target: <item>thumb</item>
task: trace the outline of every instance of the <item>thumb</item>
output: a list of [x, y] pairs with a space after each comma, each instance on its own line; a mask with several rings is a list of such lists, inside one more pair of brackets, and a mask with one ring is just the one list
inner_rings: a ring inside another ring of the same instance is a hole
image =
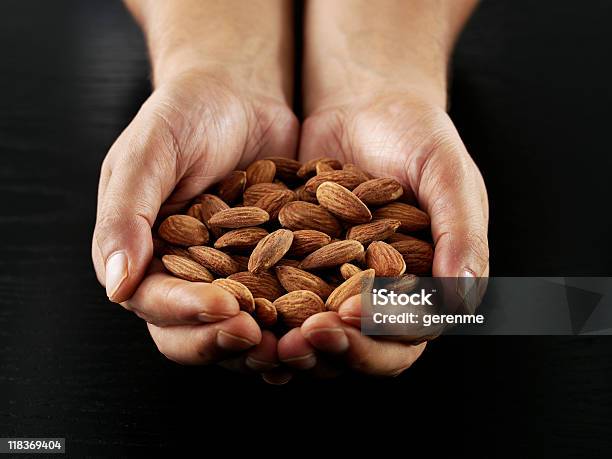
[[92, 256], [98, 279], [106, 288], [107, 295], [111, 301], [119, 303], [130, 298], [143, 277], [152, 258], [153, 248], [151, 229], [162, 203], [172, 192], [178, 176], [177, 154], [169, 146], [175, 145], [168, 130], [159, 129], [159, 125], [138, 116], [115, 142], [103, 164], [99, 189], [97, 218], [92, 245]]

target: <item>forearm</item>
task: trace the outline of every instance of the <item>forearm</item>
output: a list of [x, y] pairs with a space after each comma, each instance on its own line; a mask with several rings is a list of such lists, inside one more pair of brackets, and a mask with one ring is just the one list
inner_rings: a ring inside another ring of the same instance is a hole
[[263, 91], [273, 97], [281, 97], [287, 101], [291, 100], [293, 72], [292, 3], [288, 0], [195, 0], [168, 1], [148, 0], [126, 0], [126, 4], [145, 32], [151, 57], [154, 81], [156, 86], [185, 72], [194, 71], [209, 72], [223, 79], [239, 80], [241, 84]]
[[446, 84], [448, 60], [457, 36], [476, 4], [476, 0], [382, 0], [374, 2], [366, 0], [307, 0], [305, 16], [304, 100], [306, 112], [310, 113], [341, 97], [351, 98], [381, 88], [405, 90], [416, 89], [429, 95], [433, 102], [446, 105]]

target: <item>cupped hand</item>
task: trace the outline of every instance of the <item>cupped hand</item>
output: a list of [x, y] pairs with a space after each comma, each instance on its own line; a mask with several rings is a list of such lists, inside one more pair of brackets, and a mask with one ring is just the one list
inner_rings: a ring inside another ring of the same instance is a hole
[[[341, 102], [327, 104], [309, 116], [303, 124], [299, 158], [304, 161], [324, 155], [337, 157], [344, 163], [353, 163], [376, 176], [396, 178], [403, 184], [410, 198], [429, 214], [435, 250], [432, 275], [440, 277], [487, 277], [489, 272], [487, 235], [488, 217], [487, 193], [480, 172], [468, 153], [455, 127], [443, 108], [421, 95], [410, 92], [380, 92]], [[278, 353], [281, 360], [296, 368], [314, 368], [315, 373], [328, 372], [331, 357], [333, 372], [348, 368], [371, 374], [390, 375], [398, 374], [414, 362], [426, 344], [413, 345], [397, 340], [377, 340], [361, 335], [358, 329], [361, 310], [358, 297], [346, 301], [338, 313], [326, 312], [309, 318], [300, 329], [295, 329], [279, 341]]]
[[251, 316], [241, 311], [233, 296], [214, 285], [184, 281], [165, 274], [158, 264], [150, 264], [153, 256], [152, 227], [158, 218], [182, 208], [194, 197], [234, 169], [243, 167], [257, 158], [268, 156], [294, 156], [298, 137], [298, 121], [284, 101], [263, 96], [247, 89], [248, 85], [234, 84], [230, 78], [221, 78], [198, 72], [187, 72], [158, 86], [111, 148], [102, 166], [98, 197], [97, 217], [92, 246], [92, 256], [98, 279], [106, 288], [108, 297], [146, 320], [152, 337], [161, 352], [174, 361], [187, 364], [203, 364], [221, 361], [238, 354], [261, 372], [278, 366], [276, 338], [269, 332], [262, 332]]

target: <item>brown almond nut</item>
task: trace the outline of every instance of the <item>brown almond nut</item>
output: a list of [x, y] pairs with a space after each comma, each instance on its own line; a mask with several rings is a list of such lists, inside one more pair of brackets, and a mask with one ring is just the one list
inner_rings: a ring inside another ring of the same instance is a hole
[[302, 261], [287, 258], [283, 258], [277, 262], [275, 266], [275, 267], [282, 266], [288, 266], [296, 268], [298, 268], [301, 262]]
[[213, 235], [216, 238], [220, 237], [223, 233], [222, 229], [214, 227], [212, 227], [208, 224], [208, 220], [219, 211], [229, 209], [229, 206], [221, 199], [214, 195], [205, 193], [200, 195], [197, 199], [200, 205], [200, 220], [205, 223], [209, 230]]
[[391, 291], [392, 290], [397, 293], [408, 293], [414, 290], [417, 286], [419, 282], [419, 277], [413, 274], [407, 274], [396, 280], [392, 282], [388, 287]]
[[377, 178], [362, 183], [353, 190], [353, 193], [361, 199], [366, 205], [380, 206], [388, 204], [396, 200], [402, 196], [403, 192], [402, 186], [397, 180], [390, 178]]
[[246, 168], [247, 186], [249, 186], [260, 183], [273, 183], [276, 173], [276, 166], [273, 161], [266, 159], [262, 159], [253, 162]]
[[259, 227], [248, 227], [246, 228], [241, 228], [229, 231], [220, 237], [215, 241], [214, 246], [217, 249], [238, 250], [253, 249], [261, 239], [269, 234], [267, 230]]
[[333, 291], [328, 298], [325, 305], [328, 310], [337, 312], [344, 301], [351, 297], [370, 290], [375, 277], [375, 273], [373, 269], [367, 269], [350, 277]]
[[277, 177], [284, 181], [289, 182], [293, 182], [298, 181], [297, 172], [302, 165], [299, 161], [283, 157], [269, 157], [264, 158], [271, 161], [275, 163], [276, 169], [276, 173]]
[[403, 275], [406, 269], [406, 265], [402, 256], [397, 250], [387, 243], [380, 241], [375, 241], [370, 244], [366, 252], [366, 263], [368, 267], [375, 270], [376, 277], [397, 277]]
[[318, 163], [323, 163], [329, 165], [333, 169], [341, 169], [342, 167], [341, 163], [337, 160], [332, 158], [326, 157], [320, 157], [308, 161], [302, 165], [300, 169], [297, 172], [297, 177], [304, 178], [311, 174], [316, 173], [316, 168]]
[[317, 199], [320, 205], [341, 219], [347, 222], [356, 224], [369, 222], [372, 218], [372, 214], [368, 208], [359, 198], [346, 188], [334, 182], [323, 182], [317, 189], [316, 193]]
[[344, 263], [340, 268], [340, 272], [344, 280], [346, 280], [362, 271], [362, 269], [353, 264], [349, 263]]
[[401, 223], [399, 220], [391, 219], [382, 219], [351, 227], [347, 232], [346, 238], [356, 240], [362, 243], [364, 246], [369, 244], [373, 241], [381, 240], [385, 240], [394, 234], [396, 230], [400, 227]]
[[364, 253], [364, 248], [362, 244], [357, 241], [351, 240], [344, 240], [333, 242], [323, 247], [308, 255], [300, 264], [300, 269], [307, 269], [307, 270], [324, 268], [342, 265], [344, 263], [349, 262], [358, 258]]
[[177, 247], [169, 245], [167, 245], [164, 252], [164, 255], [175, 255], [183, 257], [190, 258], [190, 254], [186, 248]]
[[201, 209], [201, 204], [198, 203], [193, 205], [187, 210], [186, 214], [201, 221], [202, 223], [206, 222], [202, 220]]
[[326, 299], [331, 293], [333, 289], [329, 284], [319, 277], [313, 274], [303, 270], [287, 266], [278, 266], [275, 268], [277, 277], [284, 289], [289, 292], [299, 290], [308, 290], [316, 294], [323, 299]]
[[276, 309], [280, 319], [290, 328], [300, 327], [307, 318], [317, 313], [325, 311], [325, 306], [322, 299], [313, 292], [306, 290], [298, 290], [286, 294], [275, 300], [273, 304]]
[[211, 247], [201, 246], [193, 246], [188, 249], [190, 256], [197, 262], [206, 268], [215, 273], [222, 276], [228, 276], [238, 271], [239, 267], [238, 263], [225, 253]]
[[406, 272], [410, 274], [422, 275], [426, 275], [431, 273], [432, 266], [433, 262], [434, 252], [433, 246], [427, 242], [414, 238], [415, 239], [395, 242], [391, 244], [402, 256], [406, 264]]
[[347, 171], [352, 172], [359, 176], [361, 180], [365, 182], [366, 181], [371, 180], [373, 177], [369, 174], [365, 172], [361, 169], [355, 165], [351, 163], [347, 163], [343, 165], [342, 169]]
[[244, 193], [243, 198], [243, 202], [245, 206], [253, 206], [263, 197], [271, 193], [276, 191], [280, 191], [288, 189], [285, 184], [277, 183], [258, 183], [247, 188]]
[[315, 172], [316, 170], [316, 174], [320, 174], [324, 172], [329, 172], [334, 170], [334, 168], [328, 163], [323, 161], [319, 161], [316, 165]]
[[331, 242], [331, 237], [325, 233], [315, 230], [298, 230], [293, 232], [294, 236], [292, 245], [288, 253], [289, 256], [300, 257], [307, 255]]
[[249, 271], [241, 271], [228, 276], [228, 279], [235, 280], [246, 286], [252, 293], [256, 297], [262, 297], [272, 301], [286, 293], [276, 276], [268, 272], [263, 272], [256, 274]]
[[238, 264], [239, 268], [238, 272], [248, 271], [248, 264], [249, 258], [248, 256], [244, 256], [232, 254], [232, 259]]
[[263, 328], [267, 328], [271, 327], [275, 325], [277, 321], [277, 313], [276, 309], [271, 301], [265, 298], [254, 298], [255, 308], [255, 318], [259, 325]]
[[162, 258], [162, 262], [167, 270], [175, 276], [182, 279], [194, 282], [212, 282], [214, 279], [213, 275], [204, 267], [192, 259], [191, 258], [175, 255], [164, 255]]
[[212, 216], [208, 221], [209, 225], [217, 227], [234, 229], [248, 227], [257, 226], [266, 222], [269, 220], [269, 214], [263, 210], [257, 207], [246, 206], [244, 207], [235, 207], [221, 211]]
[[279, 229], [260, 240], [254, 249], [249, 260], [248, 270], [254, 273], [264, 271], [275, 265], [287, 252], [291, 246], [293, 239], [293, 232], [286, 229]]
[[406, 240], [420, 240], [416, 238], [402, 233], [396, 232], [387, 238], [385, 241], [390, 244]]
[[205, 225], [196, 218], [186, 215], [171, 215], [162, 222], [158, 230], [158, 235], [165, 241], [175, 245], [184, 246], [189, 246], [206, 244], [209, 239], [209, 235]]
[[284, 205], [297, 199], [296, 193], [291, 190], [285, 189], [287, 190], [281, 190], [270, 193], [264, 196], [253, 205], [264, 210], [270, 215], [270, 220], [275, 220], [278, 216], [279, 211]]
[[278, 218], [281, 225], [286, 228], [293, 230], [314, 229], [326, 233], [333, 237], [339, 236], [342, 230], [341, 223], [329, 211], [318, 205], [300, 201], [295, 201], [287, 204], [280, 210]]
[[318, 204], [317, 198], [315, 193], [306, 192], [304, 188], [304, 185], [300, 186], [294, 190], [296, 194], [298, 200], [307, 202], [315, 204]]
[[238, 281], [227, 279], [216, 279], [211, 283], [220, 287], [232, 294], [237, 300], [241, 310], [251, 313], [255, 312], [255, 305], [253, 296], [249, 289]]
[[247, 180], [245, 171], [233, 171], [217, 185], [217, 193], [220, 199], [227, 203], [231, 204], [237, 201], [241, 197], [245, 190]]
[[376, 210], [373, 214], [374, 219], [390, 218], [399, 220], [401, 223], [400, 229], [407, 231], [417, 231], [428, 228], [430, 224], [429, 216], [424, 212], [419, 209], [408, 204], [397, 202], [393, 202]]
[[313, 177], [306, 182], [304, 189], [306, 192], [315, 193], [318, 187], [325, 182], [334, 182], [339, 184], [350, 190], [352, 190], [362, 182], [362, 177], [360, 177], [356, 174], [352, 172], [343, 170], [333, 170], [335, 171], [326, 172], [319, 174]]

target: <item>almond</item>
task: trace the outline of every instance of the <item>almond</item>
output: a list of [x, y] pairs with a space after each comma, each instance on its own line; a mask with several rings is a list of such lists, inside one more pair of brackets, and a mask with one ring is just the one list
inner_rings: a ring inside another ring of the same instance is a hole
[[214, 215], [220, 211], [229, 209], [229, 206], [220, 198], [214, 195], [204, 193], [197, 198], [200, 205], [200, 220], [205, 223], [209, 230], [213, 235], [216, 238], [220, 237], [223, 233], [220, 228], [213, 227], [208, 224], [208, 220]]
[[260, 240], [251, 254], [248, 267], [249, 271], [256, 273], [267, 270], [279, 261], [287, 252], [291, 246], [293, 239], [293, 232], [286, 229], [279, 229]]
[[287, 204], [279, 211], [279, 221], [282, 226], [292, 230], [314, 229], [325, 233], [335, 237], [340, 235], [342, 228], [340, 223], [329, 211], [318, 205], [300, 201], [295, 201]]
[[167, 270], [177, 277], [194, 282], [212, 282], [214, 278], [212, 274], [205, 268], [192, 259], [187, 257], [172, 255], [164, 255], [162, 258], [162, 262]]
[[366, 263], [368, 267], [375, 270], [376, 276], [383, 277], [397, 277], [402, 275], [406, 269], [406, 265], [402, 256], [397, 250], [387, 243], [381, 241], [377, 241], [370, 244], [366, 252]]
[[262, 159], [254, 162], [249, 165], [246, 170], [247, 186], [249, 186], [260, 183], [273, 183], [276, 173], [276, 166], [273, 161], [266, 159]]
[[402, 186], [397, 180], [390, 178], [377, 178], [362, 183], [353, 190], [353, 193], [361, 199], [366, 205], [380, 206], [388, 204], [396, 200], [402, 196], [403, 192]]
[[407, 274], [398, 279], [394, 281], [389, 285], [389, 289], [391, 289], [397, 293], [407, 293], [413, 291], [419, 283], [419, 279], [416, 275], [412, 274]]
[[201, 209], [201, 204], [198, 203], [193, 205], [187, 210], [186, 214], [201, 221], [202, 223], [206, 222], [202, 220]]
[[399, 220], [391, 219], [382, 219], [356, 226], [349, 229], [345, 238], [359, 241], [365, 246], [373, 241], [380, 240], [385, 240], [394, 234], [396, 230], [400, 227], [401, 223]]
[[254, 298], [255, 308], [255, 314], [256, 320], [260, 325], [262, 327], [267, 328], [271, 327], [276, 324], [277, 320], [277, 313], [276, 309], [271, 301], [265, 298]]
[[185, 248], [183, 248], [167, 245], [164, 252], [164, 255], [175, 255], [190, 258], [189, 251]]
[[296, 268], [298, 268], [301, 262], [298, 260], [291, 259], [287, 258], [283, 258], [277, 262], [275, 266], [275, 267], [282, 266], [288, 266]]
[[315, 170], [316, 174], [320, 174], [324, 172], [327, 172], [335, 170], [334, 169], [329, 163], [322, 161], [318, 161], [320, 162], [317, 162]]
[[258, 183], [247, 188], [244, 193], [243, 198], [243, 202], [245, 206], [252, 206], [262, 198], [272, 192], [285, 190], [288, 189], [285, 184], [279, 183]]
[[364, 182], [372, 179], [373, 177], [355, 165], [351, 163], [347, 163], [343, 165], [342, 169], [353, 173], [360, 177], [360, 179]]
[[402, 256], [406, 264], [406, 272], [411, 274], [422, 275], [426, 275], [431, 273], [434, 253], [433, 246], [427, 242], [414, 238], [414, 239], [395, 242], [391, 244]]
[[306, 192], [315, 193], [318, 187], [325, 182], [335, 182], [351, 190], [353, 189], [361, 183], [363, 178], [352, 172], [343, 170], [333, 170], [335, 171], [326, 172], [319, 174], [313, 177], [306, 182], [304, 189]]
[[333, 169], [341, 169], [342, 167], [341, 163], [337, 160], [332, 158], [326, 157], [321, 157], [310, 160], [303, 165], [301, 167], [297, 172], [297, 177], [304, 178], [311, 174], [316, 172], [316, 167], [319, 162], [324, 163], [328, 165]]
[[318, 204], [317, 198], [315, 193], [306, 192], [303, 185], [302, 185], [294, 190], [296, 194], [298, 200], [316, 204]]
[[225, 253], [213, 248], [204, 246], [193, 246], [188, 249], [190, 256], [197, 262], [206, 268], [221, 276], [228, 276], [238, 271], [239, 267], [238, 263]]
[[269, 193], [258, 200], [254, 205], [266, 211], [270, 216], [270, 220], [276, 219], [280, 210], [284, 205], [297, 199], [296, 192], [286, 189]]
[[240, 198], [245, 190], [247, 181], [246, 172], [242, 171], [233, 171], [217, 185], [217, 193], [220, 199], [227, 203], [232, 204]]
[[408, 204], [398, 202], [394, 202], [378, 209], [372, 214], [375, 219], [389, 218], [399, 220], [401, 223], [400, 229], [407, 231], [417, 231], [428, 228], [430, 224], [429, 216], [424, 212]]
[[238, 265], [239, 267], [238, 272], [241, 272], [248, 271], [248, 264], [249, 258], [248, 256], [244, 256], [238, 255], [233, 254], [231, 257]]
[[252, 293], [256, 297], [262, 297], [272, 301], [286, 293], [276, 276], [268, 272], [263, 272], [256, 274], [249, 271], [241, 271], [228, 276], [228, 279], [235, 280], [246, 286]]
[[369, 222], [372, 218], [372, 214], [368, 208], [358, 197], [345, 187], [334, 182], [323, 182], [317, 189], [316, 193], [317, 199], [322, 206], [341, 219], [350, 223], [362, 223]]
[[268, 213], [257, 207], [244, 206], [246, 207], [236, 207], [220, 211], [211, 217], [208, 222], [212, 226], [224, 228], [242, 228], [246, 227], [257, 226], [268, 221], [269, 217]]
[[362, 272], [362, 269], [353, 264], [349, 263], [344, 263], [340, 268], [340, 272], [345, 281], [354, 275], [359, 273]]
[[256, 246], [260, 240], [269, 234], [265, 229], [258, 227], [249, 227], [245, 228], [241, 228], [227, 232], [214, 242], [215, 249], [240, 250], [251, 249]]
[[302, 257], [330, 243], [331, 241], [331, 237], [325, 233], [315, 230], [298, 230], [293, 232], [294, 236], [292, 245], [288, 253], [289, 256]]
[[306, 257], [300, 264], [300, 269], [316, 269], [337, 266], [360, 257], [364, 251], [363, 245], [357, 241], [351, 240], [341, 240], [343, 241], [333, 242], [317, 250]]
[[189, 252], [184, 248], [173, 246], [167, 243], [161, 239], [157, 237], [153, 237], [153, 241], [154, 251], [155, 256], [161, 259], [165, 255], [176, 255], [185, 257], [189, 258]]
[[337, 312], [344, 301], [351, 297], [368, 291], [371, 289], [375, 274], [374, 269], [368, 269], [352, 276], [335, 289], [328, 298], [325, 305], [328, 310]]
[[302, 166], [300, 162], [292, 159], [281, 157], [268, 157], [264, 159], [270, 160], [275, 163], [276, 169], [276, 175], [282, 180], [288, 182], [294, 182], [298, 179], [297, 172], [300, 168]]
[[234, 280], [226, 279], [216, 279], [211, 283], [220, 287], [232, 294], [237, 300], [241, 310], [251, 313], [255, 312], [255, 305], [253, 295], [246, 286]]
[[278, 266], [275, 268], [276, 274], [282, 286], [289, 292], [299, 290], [308, 290], [316, 294], [323, 299], [326, 299], [332, 291], [332, 289], [329, 284], [319, 277], [303, 270], [287, 266]]
[[158, 235], [164, 240], [172, 244], [183, 246], [201, 245], [207, 243], [209, 239], [209, 235], [205, 225], [196, 218], [186, 215], [173, 215], [166, 218], [161, 224], [158, 230]]
[[401, 233], [396, 232], [387, 238], [386, 241], [390, 244], [401, 241], [408, 240], [419, 240], [412, 236], [411, 236]]
[[274, 301], [274, 305], [281, 320], [290, 328], [300, 327], [307, 318], [317, 313], [325, 311], [325, 306], [321, 298], [314, 293], [307, 290], [298, 290], [286, 294]]

